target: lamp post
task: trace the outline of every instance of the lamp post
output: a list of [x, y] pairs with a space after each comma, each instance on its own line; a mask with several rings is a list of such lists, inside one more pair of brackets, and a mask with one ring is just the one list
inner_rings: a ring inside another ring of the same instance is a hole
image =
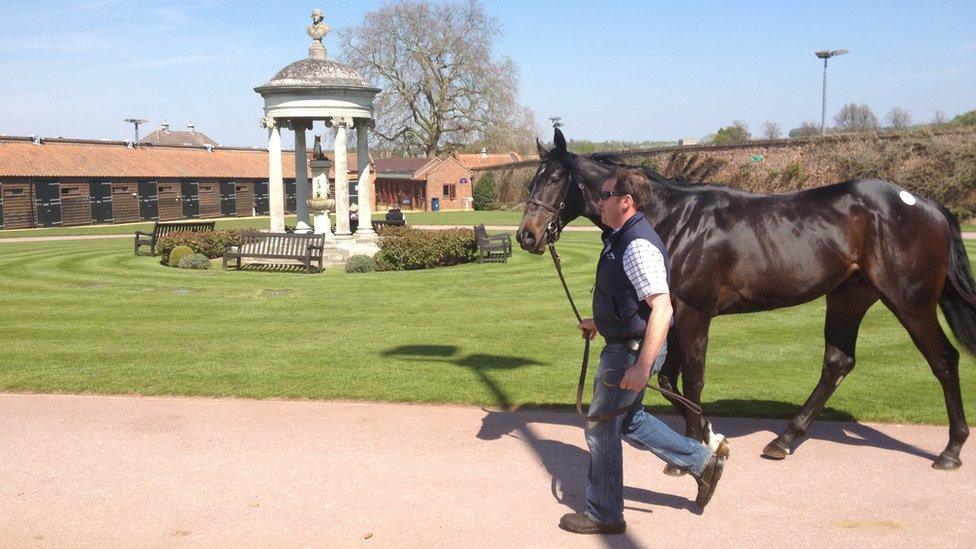
[[832, 57], [842, 55], [849, 53], [847, 49], [840, 49], [838, 50], [824, 50], [815, 52], [816, 56], [824, 61], [822, 106], [822, 113], [821, 128], [822, 136], [825, 136], [826, 130], [825, 122], [826, 116], [827, 84], [827, 60]]

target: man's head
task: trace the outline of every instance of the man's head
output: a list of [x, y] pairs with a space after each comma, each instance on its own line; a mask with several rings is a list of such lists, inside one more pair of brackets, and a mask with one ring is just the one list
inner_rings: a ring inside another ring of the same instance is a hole
[[601, 189], [602, 193], [599, 202], [602, 223], [614, 229], [618, 229], [638, 211], [642, 211], [647, 202], [649, 191], [646, 180], [635, 172], [621, 168], [614, 171], [604, 182]]

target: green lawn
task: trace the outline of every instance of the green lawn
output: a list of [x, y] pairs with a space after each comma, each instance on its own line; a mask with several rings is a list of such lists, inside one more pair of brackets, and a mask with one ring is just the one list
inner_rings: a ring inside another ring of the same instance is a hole
[[[150, 257], [134, 257], [127, 241], [101, 240], [40, 243], [0, 243], [0, 391], [120, 393], [436, 402], [497, 406], [567, 406], [573, 401], [582, 345], [549, 257], [517, 252], [509, 264], [469, 265], [425, 271], [349, 275], [335, 268], [320, 275], [276, 272], [190, 271], [166, 268]], [[704, 400], [706, 412], [713, 415], [789, 417], [799, 408], [819, 378], [822, 350], [823, 299], [802, 306], [773, 312], [717, 318], [713, 324]], [[826, 417], [899, 422], [945, 423], [945, 411], [940, 387], [904, 331], [880, 304], [870, 311], [861, 330], [858, 365], [830, 402]], [[566, 233], [560, 248], [571, 288], [586, 310], [599, 241], [596, 233]], [[976, 410], [976, 366], [968, 356], [961, 366], [966, 407]], [[660, 410], [670, 410], [657, 395], [646, 399]]]

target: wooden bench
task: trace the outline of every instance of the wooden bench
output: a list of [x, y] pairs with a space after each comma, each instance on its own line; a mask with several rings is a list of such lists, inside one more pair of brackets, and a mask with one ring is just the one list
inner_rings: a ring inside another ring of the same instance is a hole
[[394, 226], [404, 226], [407, 224], [403, 218], [399, 220], [373, 220], [372, 223], [373, 230], [378, 233], [379, 233], [382, 228]]
[[134, 249], [135, 255], [139, 255], [140, 247], [146, 245], [150, 246], [150, 256], [156, 256], [155, 250], [160, 237], [167, 235], [182, 232], [198, 232], [213, 231], [215, 228], [215, 221], [203, 222], [183, 222], [163, 223], [156, 221], [151, 233], [140, 231], [135, 231], [135, 236]]
[[325, 240], [325, 234], [267, 233], [256, 231], [243, 231], [238, 242], [226, 246], [223, 256], [222, 265], [225, 270], [229, 260], [236, 260], [236, 268], [240, 269], [242, 265], [241, 260], [245, 258], [266, 259], [290, 259], [300, 261], [305, 267], [307, 272], [311, 273], [313, 263], [317, 263], [318, 270], [323, 271], [323, 256]]
[[507, 260], [512, 254], [512, 247], [510, 235], [506, 234], [488, 236], [484, 224], [474, 226], [474, 230], [478, 245], [479, 251], [479, 263], [488, 262], [507, 262]]

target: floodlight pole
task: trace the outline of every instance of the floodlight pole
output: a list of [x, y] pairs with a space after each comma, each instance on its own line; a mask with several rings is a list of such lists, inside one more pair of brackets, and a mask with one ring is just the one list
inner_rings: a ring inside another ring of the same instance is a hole
[[826, 116], [827, 86], [827, 62], [830, 57], [841, 55], [848, 53], [848, 50], [842, 49], [838, 50], [823, 50], [814, 53], [819, 58], [823, 59], [824, 64], [823, 77], [822, 104], [822, 110], [821, 131], [823, 137], [826, 133], [826, 128], [825, 124]]

